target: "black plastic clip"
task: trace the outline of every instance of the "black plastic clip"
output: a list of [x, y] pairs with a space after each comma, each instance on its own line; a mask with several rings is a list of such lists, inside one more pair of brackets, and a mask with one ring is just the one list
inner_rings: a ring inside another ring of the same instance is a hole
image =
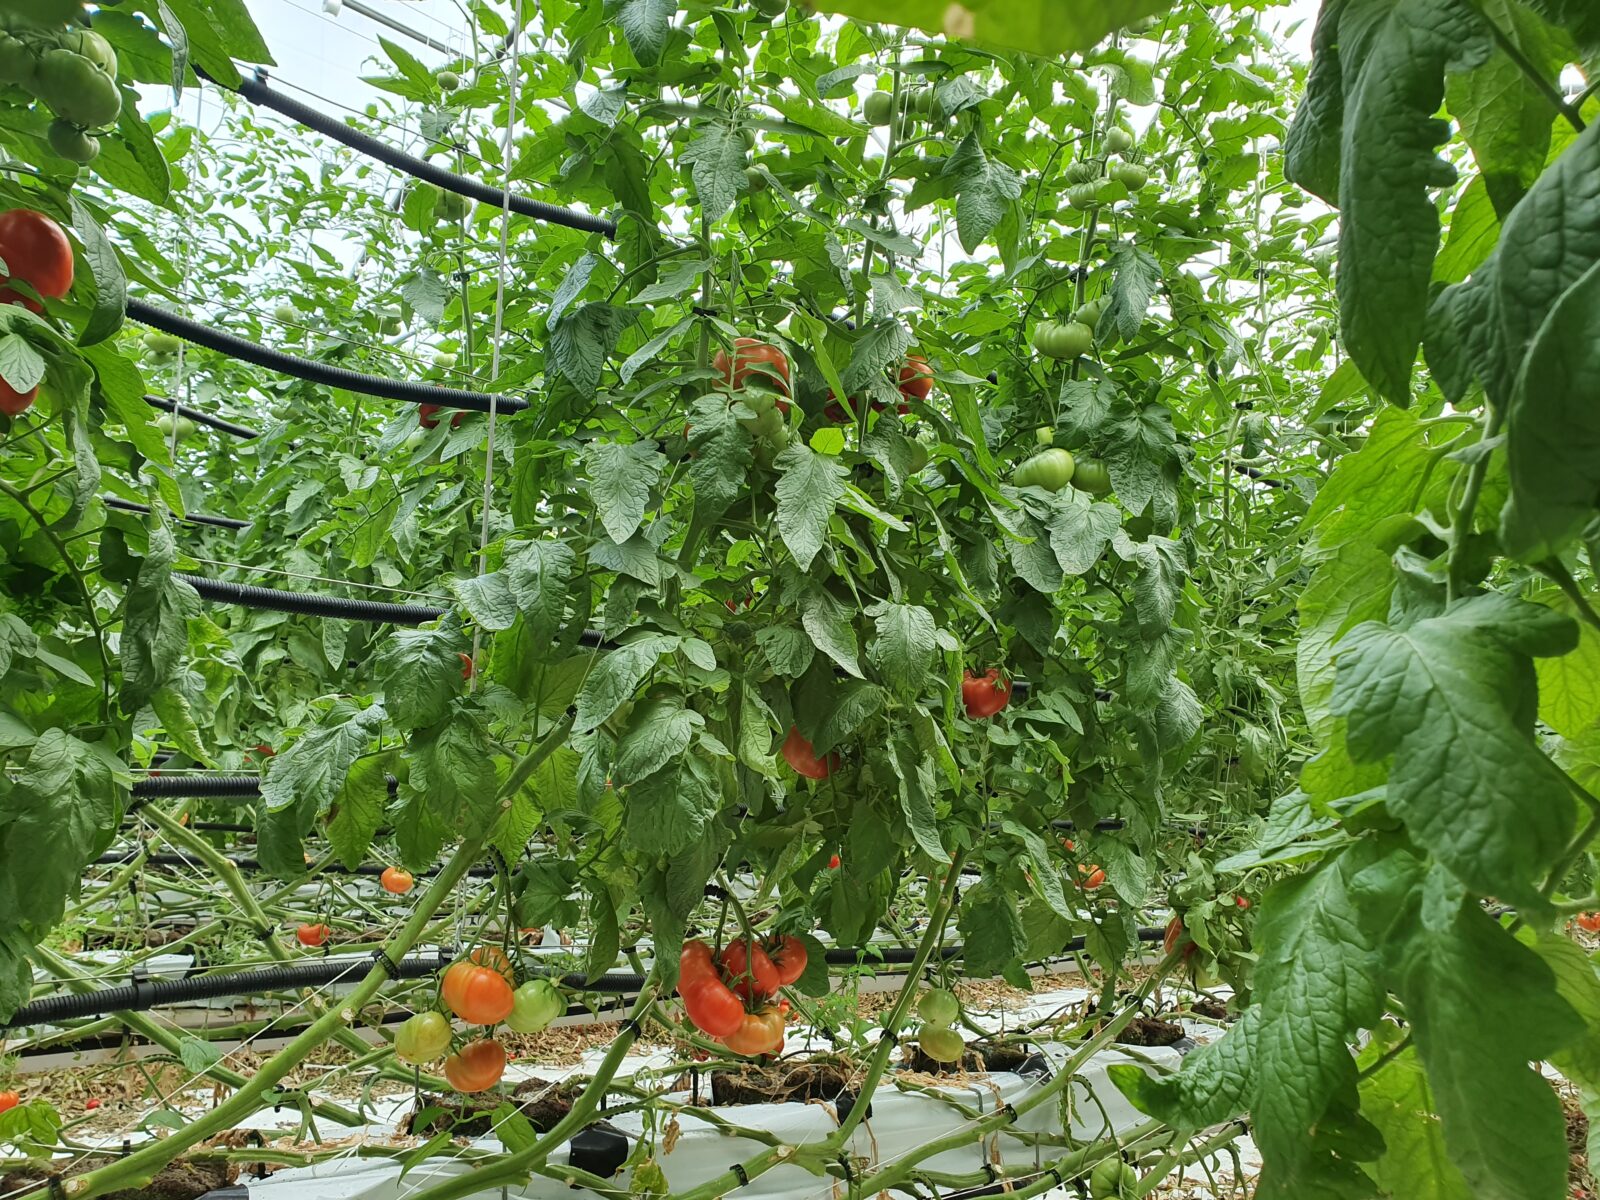
[[125, 1158], [131, 1155], [131, 1139], [125, 1137], [122, 1142], [120, 1156]]
[[634, 1037], [638, 1038], [643, 1036], [643, 1029], [636, 1019], [630, 1017], [619, 1024], [623, 1031], [631, 1032]]
[[731, 1170], [738, 1180], [741, 1187], [748, 1186], [750, 1180], [747, 1172], [741, 1163], [736, 1163], [732, 1165]]
[[992, 1161], [985, 1159], [983, 1166], [989, 1184], [993, 1184], [998, 1180], [998, 1176]]
[[255, 927], [255, 932], [258, 939], [265, 943], [271, 942], [275, 940], [275, 931], [271, 926], [265, 925], [259, 925]]
[[853, 1167], [847, 1154], [841, 1152], [836, 1161], [840, 1164], [844, 1172], [845, 1182], [853, 1187], [854, 1181], [854, 1176]]
[[719, 313], [717, 309], [703, 307], [698, 305], [694, 305], [691, 310], [694, 315], [713, 318], [717, 317]]
[[384, 950], [380, 949], [374, 951], [371, 956], [374, 964], [381, 967], [389, 979], [396, 979], [399, 974], [399, 968]]
[[49, 1182], [50, 1195], [56, 1200], [66, 1200], [66, 1195], [60, 1175], [51, 1175]]
[[130, 971], [129, 986], [133, 993], [133, 1003], [128, 1007], [135, 1011], [153, 1006], [155, 998], [154, 983], [149, 974], [148, 969], [144, 964], [138, 964]]
[[1054, 1179], [1056, 1186], [1064, 1186], [1065, 1182], [1058, 1168], [1052, 1167], [1045, 1173]]
[[1015, 1124], [1020, 1118], [1019, 1114], [1012, 1104], [1008, 1102], [1001, 1107], [998, 1111], [1007, 1117], [1008, 1123]]

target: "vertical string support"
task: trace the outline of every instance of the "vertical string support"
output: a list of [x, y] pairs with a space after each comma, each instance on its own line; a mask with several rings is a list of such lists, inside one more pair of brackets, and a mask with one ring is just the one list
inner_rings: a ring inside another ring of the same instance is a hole
[[[523, 0], [516, 0], [513, 25], [506, 50], [510, 68], [508, 116], [502, 145], [502, 196], [493, 326], [491, 345], [490, 380], [497, 383], [500, 375], [508, 262], [511, 180], [520, 91], [520, 51], [523, 26]], [[493, 504], [496, 429], [499, 393], [491, 392], [490, 400], [478, 569], [479, 576], [487, 573], [487, 553]], [[474, 627], [472, 650], [473, 670], [468, 691], [476, 691], [482, 635], [481, 627]]]

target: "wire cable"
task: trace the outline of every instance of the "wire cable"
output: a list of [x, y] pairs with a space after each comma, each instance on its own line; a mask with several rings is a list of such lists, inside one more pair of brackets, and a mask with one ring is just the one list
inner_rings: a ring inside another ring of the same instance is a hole
[[234, 423], [172, 400], [147, 394], [143, 398], [146, 403], [154, 408], [178, 415], [242, 439], [254, 439], [261, 436], [259, 431]]
[[[211, 516], [199, 514], [189, 514], [178, 518], [182, 522], [238, 530], [250, 528], [252, 523], [231, 518]], [[148, 516], [152, 511], [150, 506], [107, 495], [100, 498], [107, 508]]]

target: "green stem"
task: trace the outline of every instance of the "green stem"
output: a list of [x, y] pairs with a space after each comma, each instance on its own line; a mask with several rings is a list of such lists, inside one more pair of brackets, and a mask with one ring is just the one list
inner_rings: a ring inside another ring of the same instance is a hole
[[1569, 104], [1555, 83], [1548, 79], [1501, 27], [1482, 9], [1481, 0], [1471, 0], [1472, 7], [1498, 47], [1544, 96], [1555, 109], [1578, 132], [1583, 132], [1586, 126], [1578, 110]]
[[1573, 605], [1581, 619], [1593, 628], [1600, 630], [1600, 616], [1591, 605], [1564, 564], [1558, 558], [1551, 558], [1535, 565], [1535, 569], [1554, 582]]
[[[1460, 598], [1465, 593], [1466, 548], [1470, 541], [1475, 512], [1485, 481], [1490, 454], [1482, 454], [1471, 466], [1462, 500], [1452, 525], [1452, 536], [1447, 568], [1447, 602]], [[1486, 418], [1482, 440], [1488, 440], [1497, 435], [1501, 424], [1501, 413], [1491, 408]]]

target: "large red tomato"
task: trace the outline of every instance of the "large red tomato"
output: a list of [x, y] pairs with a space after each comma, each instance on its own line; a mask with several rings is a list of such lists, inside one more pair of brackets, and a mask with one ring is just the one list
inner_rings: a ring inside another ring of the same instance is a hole
[[716, 972], [710, 947], [702, 941], [696, 939], [685, 942], [680, 955], [680, 995], [684, 986], [699, 979], [714, 976]]
[[1012, 694], [1013, 686], [1010, 680], [1002, 676], [997, 668], [991, 668], [983, 675], [979, 676], [970, 671], [965, 672], [962, 684], [962, 697], [968, 716], [974, 719], [979, 719], [991, 717], [1006, 707]]
[[899, 371], [898, 382], [900, 392], [909, 399], [926, 400], [931, 393], [934, 381], [932, 368], [926, 359], [919, 356], [913, 356], [908, 358]]
[[[440, 422], [436, 415], [445, 406], [433, 404], [420, 404], [419, 409], [419, 422], [422, 427], [428, 429], [436, 428]], [[467, 414], [466, 410], [458, 410], [451, 418], [451, 428], [459, 428]]]
[[779, 983], [784, 986], [792, 985], [804, 974], [808, 961], [808, 952], [804, 943], [798, 938], [791, 935], [784, 935], [769, 944], [768, 955], [777, 971]]
[[811, 742], [800, 734], [797, 727], [792, 726], [783, 744], [781, 751], [786, 761], [797, 773], [808, 778], [821, 780], [828, 777], [839, 764], [839, 756], [831, 751], [824, 759], [817, 759]]
[[[28, 409], [34, 402], [37, 397], [38, 390], [37, 386], [25, 392], [18, 392], [0, 377], [0, 412], [10, 416], [16, 416]], [[0, 288], [0, 296], [4, 296], [4, 290]]]
[[487, 1026], [499, 1023], [511, 1012], [514, 1005], [513, 988], [506, 975], [492, 967], [459, 959], [447, 969], [442, 977], [440, 993], [445, 1004], [454, 1014], [470, 1024]]
[[695, 1026], [712, 1037], [724, 1037], [738, 1030], [746, 1015], [743, 1004], [733, 992], [715, 976], [699, 976], [686, 983], [680, 981], [680, 994], [683, 1000], [686, 1014]]
[[[719, 350], [713, 360], [713, 366], [733, 389], [743, 388], [752, 374], [786, 397], [790, 394], [790, 368], [786, 356], [776, 347], [753, 338], [737, 338], [734, 343], [734, 355], [731, 361], [726, 351]], [[787, 404], [780, 404], [780, 411], [787, 413]]]
[[747, 1000], [774, 996], [781, 985], [780, 971], [760, 944], [752, 944], [742, 939], [736, 939], [723, 948], [719, 962], [729, 987], [738, 995]]
[[[60, 225], [44, 214], [30, 209], [13, 209], [0, 215], [0, 256], [5, 266], [0, 278], [14, 277], [29, 283], [40, 296], [55, 299], [65, 296], [71, 287], [74, 275], [72, 247]], [[41, 311], [41, 305], [14, 289], [0, 288], [0, 303], [21, 303], [33, 311]]]
[[472, 1093], [487, 1090], [499, 1082], [505, 1072], [506, 1056], [504, 1048], [494, 1039], [483, 1039], [464, 1046], [459, 1052], [448, 1057], [444, 1066], [445, 1079], [459, 1092]]

